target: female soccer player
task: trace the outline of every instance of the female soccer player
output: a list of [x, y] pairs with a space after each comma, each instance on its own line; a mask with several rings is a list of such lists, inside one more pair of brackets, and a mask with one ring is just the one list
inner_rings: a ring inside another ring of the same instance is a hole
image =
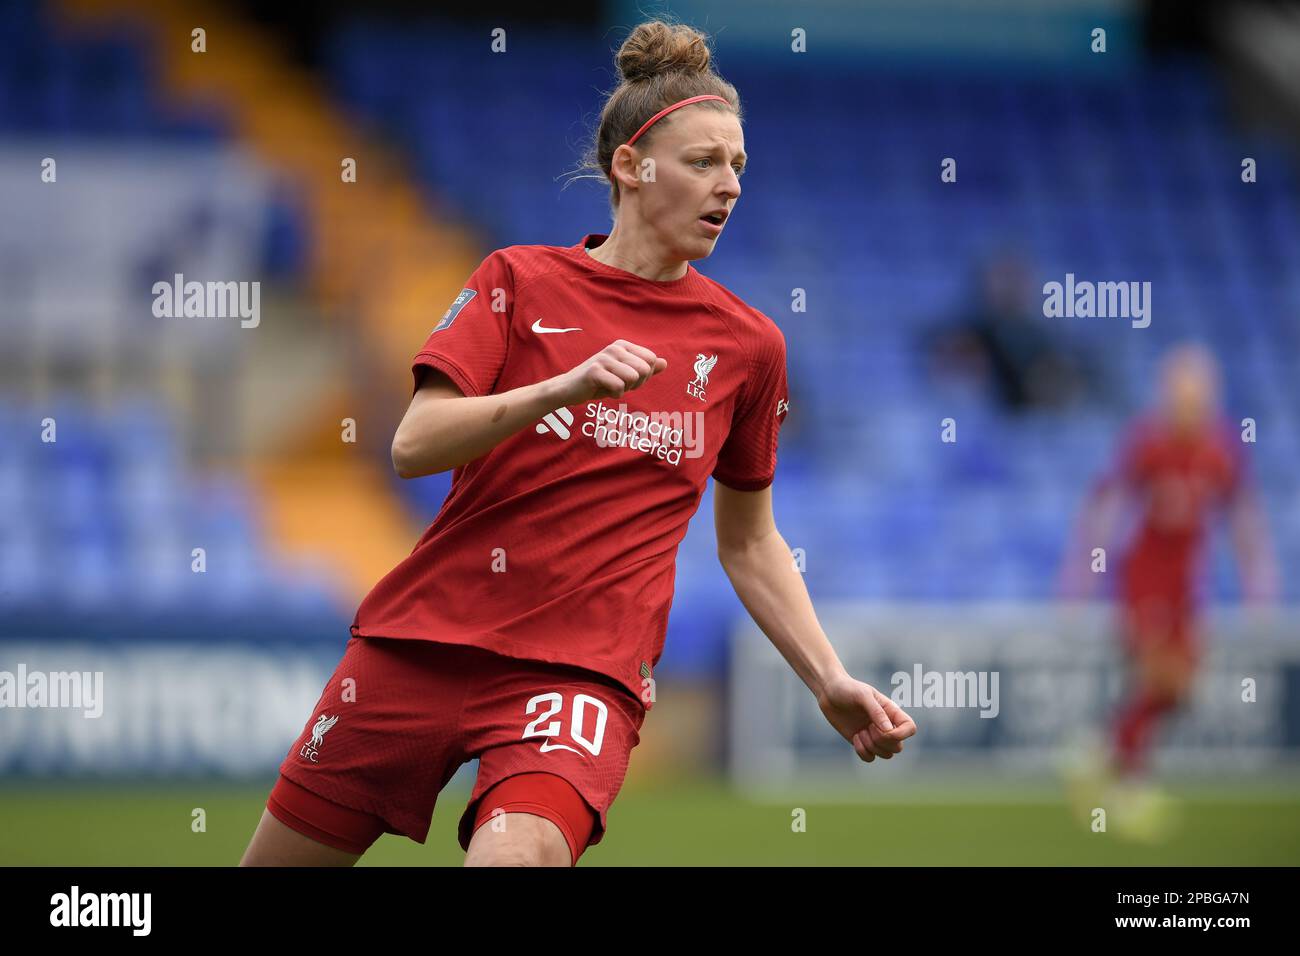
[[1244, 446], [1219, 409], [1219, 369], [1213, 355], [1199, 345], [1184, 344], [1164, 356], [1158, 406], [1131, 425], [1116, 463], [1094, 486], [1082, 514], [1079, 540], [1066, 567], [1066, 585], [1075, 597], [1089, 594], [1091, 580], [1082, 560], [1098, 544], [1107, 543], [1124, 507], [1138, 505], [1141, 522], [1121, 557], [1118, 573], [1122, 651], [1131, 674], [1131, 691], [1113, 718], [1108, 753], [1087, 755], [1072, 784], [1076, 812], [1085, 819], [1099, 800], [1114, 805], [1116, 829], [1137, 839], [1157, 840], [1173, 825], [1173, 806], [1166, 794], [1145, 782], [1149, 751], [1160, 724], [1187, 703], [1202, 654], [1197, 629], [1196, 572], [1211, 519], [1221, 514], [1229, 519], [1238, 556], [1244, 593], [1252, 599], [1275, 599], [1279, 581], [1265, 522], [1247, 474]]
[[478, 758], [478, 778], [458, 830], [467, 865], [571, 865], [602, 836], [653, 693], [672, 595], [676, 552], [710, 475], [714, 477], [718, 555], [744, 605], [812, 692], [826, 718], [865, 761], [893, 757], [916, 726], [886, 695], [849, 676], [824, 634], [770, 509], [779, 426], [787, 415], [785, 340], [775, 323], [689, 264], [710, 254], [738, 198], [745, 160], [738, 93], [712, 70], [705, 37], [688, 27], [653, 21], [637, 26], [616, 55], [622, 79], [605, 104], [591, 158], [611, 184], [614, 228], [569, 247], [511, 246], [488, 255], [414, 357], [415, 394], [393, 441], [394, 466], [406, 479], [454, 469], [451, 493], [415, 548], [361, 603], [341, 662], [284, 761], [243, 865], [351, 865], [385, 831], [425, 842], [437, 795], [462, 763]]

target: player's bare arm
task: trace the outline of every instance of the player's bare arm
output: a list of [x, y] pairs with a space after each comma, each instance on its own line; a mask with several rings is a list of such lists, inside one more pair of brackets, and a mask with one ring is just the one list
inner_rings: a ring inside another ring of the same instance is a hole
[[1063, 599], [1081, 601], [1094, 597], [1099, 583], [1098, 575], [1091, 571], [1092, 553], [1097, 548], [1111, 550], [1123, 515], [1134, 499], [1134, 491], [1124, 479], [1118, 466], [1113, 466], [1112, 471], [1093, 484], [1084, 502], [1059, 567], [1057, 579], [1057, 595]]
[[413, 478], [440, 473], [485, 455], [501, 441], [555, 409], [599, 398], [618, 397], [639, 387], [667, 367], [667, 361], [635, 343], [617, 340], [565, 374], [498, 394], [466, 397], [443, 372], [426, 367], [419, 386], [394, 436], [392, 451], [393, 466], [401, 478]]
[[1281, 580], [1275, 552], [1269, 536], [1267, 522], [1256, 495], [1244, 488], [1231, 500], [1228, 511], [1228, 520], [1234, 548], [1238, 559], [1243, 592], [1251, 600], [1269, 603], [1277, 601], [1281, 587]]
[[852, 745], [860, 758], [870, 763], [878, 756], [888, 759], [902, 750], [904, 740], [916, 732], [915, 722], [885, 694], [848, 674], [819, 624], [801, 574], [795, 566], [790, 549], [776, 527], [771, 508], [771, 486], [757, 491], [737, 491], [714, 481], [715, 523], [719, 559], [745, 609], [814, 695], [826, 720]]

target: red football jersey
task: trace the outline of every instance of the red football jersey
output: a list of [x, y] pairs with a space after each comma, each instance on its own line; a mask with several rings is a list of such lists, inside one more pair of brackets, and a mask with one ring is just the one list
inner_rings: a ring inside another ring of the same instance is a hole
[[1186, 592], [1191, 590], [1193, 565], [1203, 542], [1209, 517], [1226, 505], [1242, 486], [1243, 459], [1239, 447], [1226, 423], [1218, 423], [1196, 434], [1180, 435], [1156, 418], [1145, 418], [1132, 426], [1121, 453], [1117, 478], [1139, 496], [1142, 511], [1140, 526], [1125, 555], [1126, 590], [1131, 594], [1150, 591]]
[[359, 605], [352, 634], [477, 645], [507, 656], [576, 665], [609, 676], [640, 698], [661, 655], [674, 586], [676, 552], [711, 475], [735, 490], [760, 490], [774, 479], [779, 429], [788, 407], [785, 339], [775, 322], [690, 266], [679, 280], [653, 281], [600, 262], [586, 252], [608, 236], [589, 235], [573, 247], [518, 245], [495, 251], [484, 260], [413, 359], [416, 379], [421, 365], [442, 370], [470, 397], [500, 393], [564, 373], [620, 338], [645, 347], [667, 360], [666, 369], [626, 395], [557, 409], [454, 471], [450, 495], [410, 555], [379, 582]]

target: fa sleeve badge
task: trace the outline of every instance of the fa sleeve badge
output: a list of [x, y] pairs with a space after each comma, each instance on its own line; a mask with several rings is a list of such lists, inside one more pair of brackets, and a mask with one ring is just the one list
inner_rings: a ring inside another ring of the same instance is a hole
[[436, 333], [449, 327], [464, 306], [477, 294], [476, 290], [465, 288], [458, 296], [432, 331]]

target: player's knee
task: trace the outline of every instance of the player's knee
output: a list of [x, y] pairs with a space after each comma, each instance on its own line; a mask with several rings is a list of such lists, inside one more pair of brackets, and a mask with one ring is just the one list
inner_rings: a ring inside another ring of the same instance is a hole
[[467, 855], [464, 866], [509, 867], [530, 867], [546, 865], [539, 847], [528, 846], [521, 843], [516, 843], [511, 845], [495, 847]]
[[1181, 696], [1185, 695], [1190, 690], [1194, 677], [1194, 672], [1192, 668], [1186, 661], [1179, 659], [1170, 667], [1170, 685], [1173, 692]]
[[1181, 707], [1187, 699], [1188, 684], [1176, 674], [1165, 674], [1152, 690], [1152, 695], [1156, 703], [1164, 710], [1172, 710]]
[[1191, 682], [1186, 678], [1181, 678], [1173, 683], [1170, 689], [1169, 698], [1169, 706], [1172, 708], [1181, 708], [1187, 704], [1191, 695]]
[[528, 814], [508, 814], [507, 830], [496, 831], [489, 825], [482, 826], [476, 833], [465, 861], [465, 866], [570, 866], [572, 859], [568, 844], [559, 830], [551, 821]]
[[508, 843], [482, 848], [468, 854], [464, 866], [509, 867], [534, 867], [552, 865], [557, 865], [548, 855], [541, 844], [535, 841], [514, 840]]

